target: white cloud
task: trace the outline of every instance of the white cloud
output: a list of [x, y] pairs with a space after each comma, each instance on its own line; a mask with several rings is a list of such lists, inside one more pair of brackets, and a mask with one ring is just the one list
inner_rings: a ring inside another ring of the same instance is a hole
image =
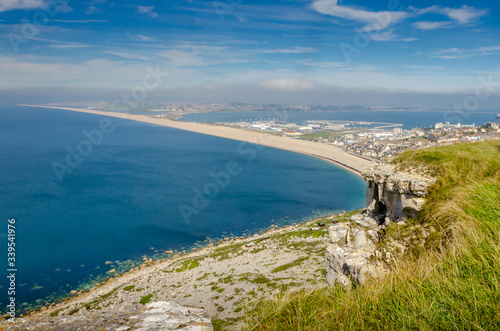
[[419, 21], [421, 22], [417, 22], [413, 25], [418, 29], [423, 30], [433, 30], [438, 29], [447, 28], [451, 27], [452, 22], [446, 21], [437, 22], [423, 21]]
[[76, 48], [80, 48], [91, 47], [91, 45], [82, 44], [76, 43], [70, 43], [66, 44], [59, 44], [47, 45], [46, 47], [54, 48], [59, 49]]
[[142, 13], [147, 14], [153, 18], [157, 18], [158, 17], [158, 13], [154, 11], [154, 6], [137, 6], [137, 9], [139, 13]]
[[0, 0], [0, 12], [3, 12], [13, 10], [29, 10], [42, 8], [47, 4], [42, 0]]
[[140, 34], [134, 35], [127, 31], [127, 35], [131, 40], [143, 42], [151, 42], [156, 41], [156, 39], [152, 37]]
[[285, 54], [304, 53], [310, 53], [319, 51], [315, 48], [309, 47], [292, 47], [294, 48], [282, 49], [277, 49], [263, 50], [259, 52], [264, 53], [272, 53]]
[[457, 9], [451, 8], [443, 8], [443, 12], [449, 17], [454, 20], [459, 24], [467, 24], [471, 23], [488, 14], [489, 11], [485, 9], [476, 9], [476, 8], [465, 5]]
[[[340, 5], [338, 0], [315, 0], [310, 7], [320, 13], [364, 24], [360, 31], [369, 32], [381, 31], [391, 27], [411, 17], [416, 17], [427, 14], [436, 14], [443, 15], [448, 18], [444, 21], [422, 21], [414, 23], [414, 27], [421, 30], [431, 30], [447, 28], [452, 28], [476, 24], [479, 19], [489, 13], [488, 9], [478, 9], [474, 7], [464, 5], [464, 6], [457, 8], [444, 7], [435, 5], [430, 7], [419, 9], [413, 7], [409, 7], [410, 11], [373, 11], [362, 9], [352, 6]], [[382, 41], [394, 40], [405, 41], [411, 41], [416, 39], [411, 38], [403, 39], [398, 39], [392, 31], [370, 35], [371, 40]]]
[[448, 70], [448, 68], [441, 66], [420, 65], [415, 65], [411, 64], [413, 65], [405, 65], [403, 66], [410, 69], [421, 70]]
[[489, 13], [489, 10], [485, 9], [479, 9], [465, 5], [459, 8], [454, 8], [435, 6], [437, 5], [416, 10], [416, 15], [418, 16], [430, 13], [433, 14], [440, 14], [448, 17], [452, 21], [425, 21], [417, 22], [413, 25], [418, 29], [425, 30], [432, 30], [446, 28], [452, 28], [476, 24], [479, 19]]
[[62, 13], [68, 13], [72, 11], [73, 10], [67, 3], [63, 3], [58, 7], [58, 11]]
[[328, 68], [342, 68], [347, 66], [347, 62], [340, 62], [320, 61], [315, 61], [311, 59], [308, 59], [304, 60], [300, 60], [294, 61], [294, 62], [299, 64], [313, 67]]
[[361, 30], [366, 32], [383, 30], [388, 27], [400, 22], [409, 17], [408, 13], [401, 11], [370, 11], [356, 8], [349, 6], [339, 5], [337, 0], [315, 0], [312, 5], [313, 9], [320, 13], [358, 22], [365, 24], [365, 26]]
[[310, 90], [314, 89], [317, 85], [316, 83], [310, 81], [297, 79], [270, 79], [263, 81], [259, 82], [259, 86], [263, 88], [271, 90], [288, 91], [293, 91]]
[[446, 59], [446, 60], [451, 59], [462, 59], [480, 56], [499, 54], [500, 52], [500, 46], [488, 46], [486, 47], [481, 47], [473, 49], [465, 49], [453, 48], [445, 49], [432, 53], [431, 57], [435, 58]]
[[143, 60], [145, 61], [150, 59], [147, 57], [132, 53], [128, 52], [112, 51], [107, 51], [106, 53], [124, 58], [136, 60]]
[[418, 40], [415, 38], [400, 38], [395, 34], [394, 33], [394, 29], [392, 29], [387, 31], [379, 33], [373, 33], [369, 35], [370, 38], [375, 41], [403, 41], [408, 42]]
[[100, 11], [101, 10], [94, 6], [90, 6], [86, 9], [85, 13], [86, 15], [90, 15]]

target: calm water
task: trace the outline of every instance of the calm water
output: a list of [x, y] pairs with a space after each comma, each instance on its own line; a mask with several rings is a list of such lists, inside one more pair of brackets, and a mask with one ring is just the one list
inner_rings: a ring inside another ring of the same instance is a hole
[[[22, 307], [55, 299], [73, 289], [82, 288], [102, 279], [110, 269], [125, 270], [144, 255], [158, 257], [167, 249], [186, 250], [210, 238], [218, 238], [266, 228], [273, 224], [293, 223], [323, 213], [360, 208], [364, 203], [365, 185], [362, 179], [324, 161], [285, 151], [245, 144], [235, 141], [115, 118], [109, 119], [113, 132], [93, 135], [88, 139], [81, 131], [95, 132], [104, 117], [74, 112], [0, 105], [0, 248], [2, 275], [7, 273], [7, 219], [16, 218], [16, 259], [17, 265], [16, 300]], [[0, 309], [4, 313], [7, 297], [6, 276], [1, 276]], [[78, 149], [83, 155], [79, 163], [73, 157]], [[54, 164], [60, 173], [67, 167], [72, 170], [56, 175]], [[220, 173], [229, 167], [229, 179]], [[208, 194], [200, 195], [205, 188]]]
[[276, 112], [266, 111], [259, 111], [257, 112], [227, 112], [213, 113], [189, 114], [182, 117], [182, 121], [205, 122], [227, 122], [250, 121], [276, 119], [284, 120], [294, 123], [301, 124], [306, 120], [330, 120], [353, 121], [364, 121], [403, 124], [403, 129], [409, 129], [417, 127], [421, 128], [430, 127], [439, 122], [448, 122], [455, 124], [458, 122], [462, 124], [472, 124], [481, 125], [486, 122], [495, 122], [499, 120], [495, 118], [496, 113], [489, 111], [490, 113], [477, 112], [473, 113], [441, 112], [415, 112], [379, 111], [349, 112], [328, 112], [280, 111]]

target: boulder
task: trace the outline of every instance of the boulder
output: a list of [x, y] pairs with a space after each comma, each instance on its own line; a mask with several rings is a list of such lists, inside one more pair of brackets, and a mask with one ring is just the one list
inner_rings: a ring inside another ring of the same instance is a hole
[[148, 304], [146, 309], [143, 313], [136, 316], [131, 316], [130, 319], [137, 321], [135, 326], [138, 327], [137, 330], [149, 331], [150, 330], [190, 330], [209, 331], [213, 330], [211, 321], [205, 311], [200, 308], [183, 306], [172, 302], [164, 302], [156, 302]]
[[365, 231], [363, 230], [361, 230], [356, 233], [354, 241], [354, 248], [355, 250], [359, 250], [363, 249], [368, 246], [371, 245], [373, 246], [373, 242], [369, 239], [368, 239]]
[[369, 264], [368, 258], [372, 255], [373, 252], [369, 250], [353, 251], [333, 245], [329, 245], [326, 250], [325, 256], [326, 260], [326, 281], [328, 285], [333, 285], [338, 282], [345, 290], [351, 287], [352, 283], [363, 285], [369, 276], [376, 276], [375, 268]]
[[377, 228], [378, 225], [375, 219], [369, 216], [368, 216], [361, 214], [356, 214], [351, 217], [351, 221], [353, 221], [360, 226], [366, 228]]
[[379, 231], [375, 230], [370, 230], [366, 231], [367, 234], [373, 242], [377, 243], [381, 240], [382, 236], [382, 235]]
[[328, 229], [330, 239], [331, 243], [337, 243], [341, 242], [342, 244], [346, 244], [346, 238], [349, 231], [349, 227], [345, 224], [337, 223], [338, 224], [331, 225]]

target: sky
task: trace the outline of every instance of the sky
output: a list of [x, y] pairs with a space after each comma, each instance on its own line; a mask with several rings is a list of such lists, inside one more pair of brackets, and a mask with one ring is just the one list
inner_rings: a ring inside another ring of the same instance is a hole
[[146, 85], [149, 98], [164, 101], [226, 101], [298, 103], [448, 106], [471, 96], [481, 101], [479, 107], [494, 107], [499, 100], [500, 82], [500, 4], [495, 1], [431, 1], [285, 0], [250, 1], [246, 0], [201, 1], [197, 0], [118, 1], [102, 0], [76, 1], [48, 0], [0, 0], [0, 97], [25, 94], [46, 96], [48, 101], [75, 99], [108, 99], [120, 91], [143, 91]]

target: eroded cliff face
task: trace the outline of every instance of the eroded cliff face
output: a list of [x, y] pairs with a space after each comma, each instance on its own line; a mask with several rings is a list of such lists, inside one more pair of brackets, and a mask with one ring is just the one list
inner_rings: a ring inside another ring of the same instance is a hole
[[[340, 283], [344, 288], [348, 288], [355, 284], [363, 285], [367, 279], [380, 277], [390, 271], [389, 265], [394, 255], [392, 251], [378, 248], [377, 243], [385, 239], [385, 247], [397, 247], [397, 251], [404, 252], [406, 245], [388, 239], [392, 242], [387, 242], [388, 238], [384, 238], [386, 228], [391, 222], [395, 222], [394, 227], [404, 223], [406, 218], [415, 216], [424, 204], [428, 188], [436, 179], [419, 174], [396, 172], [394, 166], [388, 165], [380, 165], [365, 172], [363, 176], [368, 183], [367, 196], [367, 207], [362, 213], [352, 216], [348, 222], [332, 224], [329, 229], [330, 244], [325, 251], [326, 267], [326, 280], [329, 285]], [[423, 237], [428, 236], [427, 231]]]
[[425, 175], [414, 173], [396, 172], [394, 166], [390, 165], [380, 165], [363, 173], [363, 177], [368, 183], [366, 199], [366, 207], [368, 214], [377, 219], [378, 225], [383, 224], [387, 221], [398, 222], [402, 221], [406, 218], [415, 216], [420, 210], [425, 201], [427, 193], [428, 187], [434, 183], [435, 179]]

